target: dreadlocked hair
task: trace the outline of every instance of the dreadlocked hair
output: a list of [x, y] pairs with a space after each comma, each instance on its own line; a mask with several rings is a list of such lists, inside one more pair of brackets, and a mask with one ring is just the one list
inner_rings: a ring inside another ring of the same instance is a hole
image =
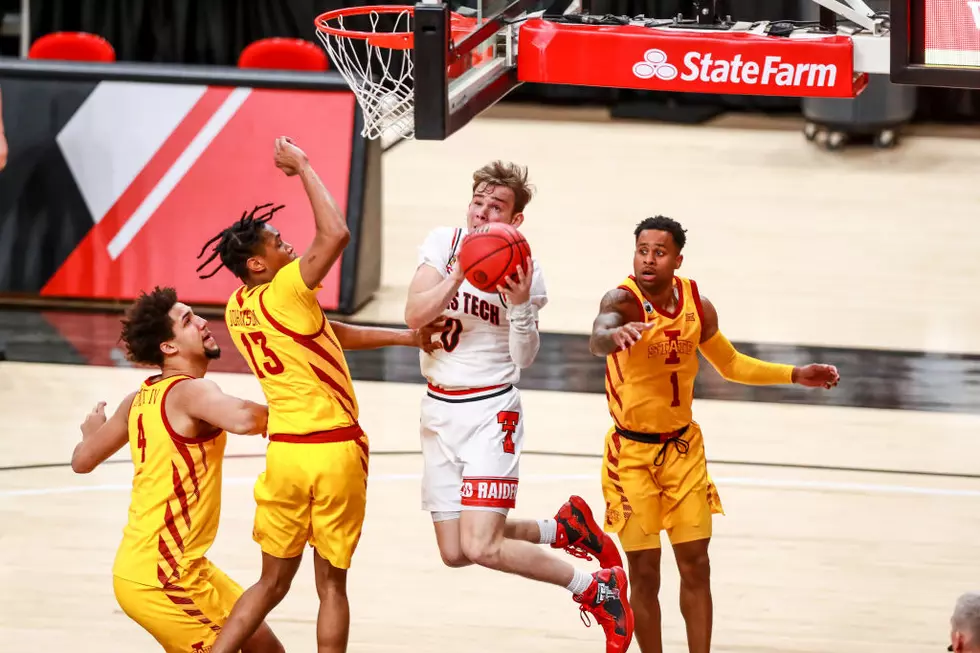
[[[211, 245], [216, 243], [211, 254], [197, 269], [199, 273], [216, 258], [220, 257], [218, 265], [207, 274], [199, 274], [199, 278], [204, 279], [212, 277], [223, 267], [227, 268], [241, 280], [246, 282], [247, 270], [246, 261], [253, 255], [262, 238], [263, 226], [285, 205], [280, 205], [270, 209], [272, 203], [254, 207], [251, 212], [243, 211], [241, 218], [235, 223], [222, 231], [205, 244], [197, 258], [200, 259]], [[256, 214], [265, 209], [270, 210], [257, 216]]]
[[165, 358], [159, 346], [174, 337], [173, 326], [169, 313], [178, 300], [175, 289], [171, 287], [156, 287], [149, 293], [142, 292], [127, 310], [123, 319], [120, 339], [125, 345], [127, 359], [141, 365], [161, 367]]

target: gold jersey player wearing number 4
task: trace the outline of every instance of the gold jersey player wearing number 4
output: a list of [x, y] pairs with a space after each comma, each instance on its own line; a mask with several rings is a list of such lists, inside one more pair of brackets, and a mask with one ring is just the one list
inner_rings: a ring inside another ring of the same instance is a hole
[[320, 603], [317, 625], [317, 640], [319, 653], [346, 651], [350, 618], [346, 587], [347, 572], [360, 537], [365, 513], [369, 447], [367, 438], [358, 423], [359, 409], [343, 350], [400, 345], [430, 349], [434, 329], [427, 326], [416, 331], [353, 326], [327, 321], [316, 297], [321, 283], [350, 240], [346, 223], [303, 151], [287, 138], [278, 138], [275, 145], [275, 165], [288, 176], [298, 176], [310, 200], [315, 224], [315, 237], [301, 258], [268, 222], [279, 207], [257, 216], [260, 206], [206, 244], [204, 250], [216, 241], [213, 255], [199, 267], [199, 271], [220, 255], [220, 266], [203, 277], [212, 276], [223, 265], [244, 282], [227, 302], [225, 319], [233, 341], [259, 381], [269, 405], [266, 469], [258, 478], [253, 492], [257, 503], [252, 535], [262, 550], [261, 578], [241, 596], [213, 647], [212, 653], [236, 653], [269, 612], [284, 598], [299, 567], [307, 542], [314, 548], [314, 576]]
[[608, 407], [614, 424], [606, 436], [602, 480], [606, 504], [605, 531], [617, 533], [628, 560], [636, 638], [642, 653], [662, 652], [658, 595], [660, 583], [660, 531], [667, 530], [681, 576], [680, 605], [686, 623], [689, 653], [709, 653], [713, 610], [709, 580], [708, 543], [712, 533], [712, 513], [722, 512], [720, 500], [708, 474], [700, 426], [692, 419], [693, 388], [698, 369], [697, 350], [726, 380], [753, 385], [795, 384], [828, 389], [837, 385], [839, 377], [834, 366], [815, 364], [799, 367], [764, 362], [739, 353], [719, 330], [718, 314], [711, 302], [700, 294], [696, 281], [674, 276], [681, 263], [687, 233], [675, 220], [660, 216], [643, 220], [635, 229], [634, 274], [604, 296], [591, 335], [590, 348], [594, 355], [606, 357], [606, 388]]
[[[157, 288], [137, 299], [127, 311], [121, 335], [128, 358], [136, 364], [158, 367], [161, 372], [146, 379], [138, 390], [127, 395], [107, 421], [103, 401], [86, 418], [81, 427], [83, 439], [74, 450], [71, 465], [76, 473], [90, 472], [129, 442], [134, 468], [129, 516], [113, 567], [113, 590], [121, 609], [158, 641], [167, 653], [208, 652], [243, 589], [205, 557], [217, 534], [221, 502], [222, 469], [227, 433], [256, 434], [265, 431], [268, 413], [265, 406], [223, 394], [216, 384], [203, 378], [210, 362], [222, 353], [203, 319], [178, 300], [173, 288]], [[243, 653], [281, 653], [283, 647], [264, 623], [242, 646]]]

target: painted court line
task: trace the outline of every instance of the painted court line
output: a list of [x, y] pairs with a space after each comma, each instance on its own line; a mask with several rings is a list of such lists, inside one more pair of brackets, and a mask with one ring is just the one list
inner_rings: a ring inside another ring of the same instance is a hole
[[[962, 489], [893, 485], [771, 479], [744, 477], [719, 477], [712, 479], [719, 487], [732, 486], [755, 488], [768, 488], [878, 494], [893, 494], [958, 497], [980, 497], [980, 489]], [[131, 491], [131, 485], [127, 483], [74, 486], [56, 486], [50, 487], [0, 490], [0, 498], [57, 495], [106, 491]], [[598, 474], [532, 474], [521, 477], [522, 482], [546, 482], [572, 480], [599, 483]], [[368, 483], [408, 481], [421, 481], [421, 475], [417, 473], [405, 474], [376, 474], [370, 476]], [[252, 485], [256, 477], [226, 477], [223, 485], [230, 486]]]

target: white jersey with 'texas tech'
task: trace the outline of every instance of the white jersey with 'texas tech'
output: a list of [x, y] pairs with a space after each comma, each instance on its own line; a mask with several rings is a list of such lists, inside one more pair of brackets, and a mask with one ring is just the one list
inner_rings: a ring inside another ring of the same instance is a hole
[[[520, 378], [520, 368], [512, 359], [509, 346], [509, 319], [507, 306], [498, 293], [483, 292], [464, 280], [442, 316], [447, 317], [447, 326], [441, 337], [443, 348], [430, 354], [420, 353], [421, 372], [432, 385], [447, 389], [478, 388], [508, 383], [517, 383]], [[455, 264], [459, 248], [466, 231], [460, 228], [442, 227], [431, 231], [419, 249], [419, 264], [425, 264], [437, 269], [444, 278], [449, 276]], [[539, 309], [548, 302], [543, 275], [537, 259], [533, 259], [534, 267], [531, 289], [530, 302], [535, 320]]]

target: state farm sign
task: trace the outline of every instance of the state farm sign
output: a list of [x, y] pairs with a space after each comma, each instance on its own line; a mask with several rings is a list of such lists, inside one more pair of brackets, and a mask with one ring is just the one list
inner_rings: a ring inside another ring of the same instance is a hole
[[980, 0], [925, 0], [925, 63], [934, 65], [980, 67]]
[[[712, 54], [693, 51], [684, 56], [683, 67], [679, 77], [682, 81], [690, 82], [697, 81], [710, 84], [738, 84], [786, 87], [833, 87], [836, 83], [838, 71], [836, 64], [812, 63], [786, 63], [778, 56], [767, 56], [761, 61], [744, 60], [741, 54], [736, 54], [732, 59], [714, 58]], [[644, 59], [633, 66], [633, 74], [641, 79], [657, 78], [668, 81], [678, 77], [679, 70], [669, 62], [666, 53], [662, 50], [655, 48], [644, 53]]]
[[818, 36], [799, 38], [786, 38], [744, 33], [707, 32], [636, 26], [614, 26], [572, 25], [532, 19], [522, 25], [519, 44], [518, 76], [521, 81], [545, 83], [703, 93], [816, 97], [855, 97], [867, 84], [867, 75], [854, 75], [852, 40], [842, 36]]

